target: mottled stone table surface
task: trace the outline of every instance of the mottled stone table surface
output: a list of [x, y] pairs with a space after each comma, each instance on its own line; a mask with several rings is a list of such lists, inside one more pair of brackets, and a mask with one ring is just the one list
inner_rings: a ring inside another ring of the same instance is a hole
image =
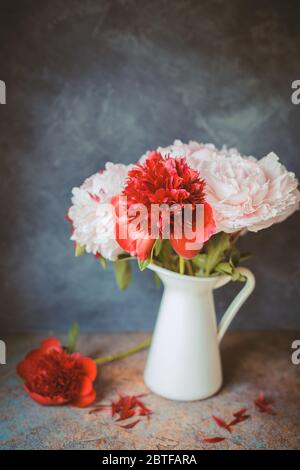
[[[154, 411], [150, 420], [145, 419], [130, 430], [123, 429], [107, 413], [89, 414], [89, 409], [78, 409], [67, 406], [59, 407], [42, 407], [32, 401], [24, 392], [15, 371], [15, 364], [47, 334], [4, 338], [7, 345], [7, 365], [0, 365], [0, 449], [7, 449], [152, 449], [168, 450], [191, 449], [300, 449], [300, 367], [291, 363], [291, 344], [294, 339], [300, 339], [300, 332], [235, 332], [226, 334], [222, 346], [222, 356], [224, 371], [224, 386], [217, 395], [203, 401], [186, 403], [169, 401], [149, 392], [143, 382], [143, 373], [146, 351], [140, 352], [130, 357], [100, 367], [96, 385], [99, 402], [106, 402], [117, 397], [118, 391], [130, 394], [150, 393], [142, 399]], [[147, 333], [131, 333], [109, 334], [99, 333], [81, 336], [77, 349], [88, 355], [101, 355], [121, 351], [144, 339]], [[211, 416], [216, 415], [230, 421], [232, 413], [245, 406], [252, 417], [246, 421], [237, 425], [231, 434], [217, 427]], [[273, 398], [276, 415], [260, 413], [253, 403], [260, 391]], [[226, 436], [224, 441], [217, 444], [208, 444], [201, 442], [201, 436]]]

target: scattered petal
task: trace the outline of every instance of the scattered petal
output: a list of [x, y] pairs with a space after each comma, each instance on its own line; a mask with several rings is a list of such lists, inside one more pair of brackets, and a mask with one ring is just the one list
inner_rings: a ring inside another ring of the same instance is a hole
[[218, 417], [213, 415], [214, 416], [212, 416], [214, 420], [218, 426], [225, 429], [231, 433], [230, 425], [229, 425], [222, 419]]
[[132, 410], [126, 410], [121, 412], [120, 416], [117, 420], [116, 418], [116, 422], [122, 421], [130, 418], [135, 415], [135, 410], [131, 409]]
[[130, 423], [126, 425], [122, 425], [121, 427], [125, 429], [131, 429], [137, 425], [141, 420], [142, 419], [137, 419], [137, 420]]
[[109, 411], [111, 407], [111, 405], [106, 405], [102, 404], [104, 405], [99, 405], [94, 408], [93, 409], [89, 411], [89, 415], [90, 414], [106, 411]]
[[223, 437], [219, 437], [218, 436], [214, 437], [206, 437], [201, 439], [202, 442], [209, 443], [218, 443], [225, 440], [227, 438]]
[[110, 411], [112, 418], [115, 418], [115, 421], [118, 422], [126, 420], [135, 416], [146, 416], [149, 420], [151, 413], [152, 415], [152, 410], [143, 403], [140, 398], [142, 398], [145, 394], [136, 395], [130, 396], [119, 393], [119, 399], [108, 404], [101, 404], [95, 407], [90, 413], [95, 413], [105, 411]]
[[245, 414], [247, 410], [246, 408], [241, 408], [240, 410], [232, 414], [235, 418], [229, 424], [229, 426], [235, 426], [235, 425], [240, 423], [250, 418], [250, 415], [247, 415]]
[[233, 416], [236, 418], [239, 418], [244, 415], [247, 410], [247, 408], [241, 408], [240, 410], [234, 413], [233, 412]]
[[229, 423], [229, 425], [230, 427], [240, 423], [244, 421], [245, 421], [250, 418], [250, 415], [244, 415], [237, 418], [236, 418]]
[[262, 413], [266, 413], [272, 415], [276, 415], [275, 411], [270, 407], [274, 402], [274, 400], [266, 398], [264, 393], [262, 392], [260, 392], [257, 399], [254, 402], [256, 406], [259, 410]]

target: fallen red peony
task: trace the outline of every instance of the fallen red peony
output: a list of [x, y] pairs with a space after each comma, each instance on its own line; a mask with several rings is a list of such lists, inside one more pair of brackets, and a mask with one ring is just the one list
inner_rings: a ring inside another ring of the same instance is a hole
[[86, 407], [93, 403], [96, 397], [96, 393], [93, 384], [97, 375], [97, 370], [95, 362], [93, 360], [78, 353], [69, 353], [62, 347], [60, 342], [55, 338], [50, 338], [43, 341], [38, 349], [31, 351], [17, 366], [17, 372], [25, 381], [24, 388], [31, 398], [41, 405], [57, 405], [70, 404], [77, 407]]

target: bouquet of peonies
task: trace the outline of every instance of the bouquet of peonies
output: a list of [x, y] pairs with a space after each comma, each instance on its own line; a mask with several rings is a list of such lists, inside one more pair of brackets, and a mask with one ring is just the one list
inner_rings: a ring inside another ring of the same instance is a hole
[[239, 252], [236, 245], [239, 236], [249, 231], [255, 232], [282, 221], [299, 208], [300, 196], [297, 178], [280, 163], [277, 155], [271, 153], [259, 160], [251, 156], [243, 156], [236, 149], [218, 148], [211, 144], [203, 144], [191, 141], [187, 145], [176, 139], [173, 145], [148, 152], [134, 165], [106, 163], [105, 169], [87, 178], [81, 186], [73, 189], [72, 205], [67, 214], [72, 227], [71, 240], [75, 241], [75, 252], [77, 256], [91, 252], [106, 267], [107, 260], [114, 262], [117, 282], [121, 289], [127, 287], [131, 279], [129, 259], [136, 258], [142, 271], [152, 262], [173, 271], [192, 276], [209, 276], [221, 273], [229, 275], [234, 279], [244, 280], [236, 271], [236, 267], [248, 256]]

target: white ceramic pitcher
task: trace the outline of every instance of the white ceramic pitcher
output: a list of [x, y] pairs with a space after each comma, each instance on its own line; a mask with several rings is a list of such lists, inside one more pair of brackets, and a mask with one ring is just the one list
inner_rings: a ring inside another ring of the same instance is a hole
[[238, 271], [246, 277], [246, 281], [239, 293], [231, 303], [222, 318], [218, 327], [216, 323], [213, 290], [226, 284], [232, 279], [228, 276], [223, 275], [212, 277], [195, 277], [178, 274], [152, 264], [148, 267], [157, 273], [164, 285], [164, 291], [145, 369], [144, 379], [147, 386], [155, 393], [169, 399], [184, 401], [204, 399], [216, 393], [222, 385], [222, 370], [220, 357], [219, 344], [229, 325], [242, 305], [253, 290], [255, 285], [255, 279], [251, 271], [245, 268], [238, 268]]

